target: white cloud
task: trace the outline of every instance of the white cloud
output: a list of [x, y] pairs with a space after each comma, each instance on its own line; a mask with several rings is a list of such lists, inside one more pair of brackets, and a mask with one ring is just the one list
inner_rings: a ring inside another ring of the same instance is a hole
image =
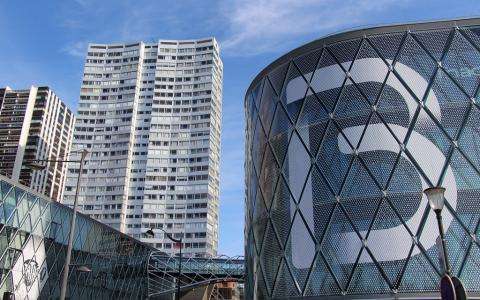
[[87, 50], [88, 46], [88, 42], [84, 41], [78, 41], [66, 45], [66, 46], [61, 49], [61, 51], [70, 55], [78, 57], [85, 57]]
[[289, 48], [291, 39], [311, 34], [316, 34], [320, 35], [347, 27], [358, 25], [363, 22], [368, 22], [372, 13], [378, 13], [402, 4], [408, 0], [286, 0], [233, 0], [223, 10], [229, 33], [228, 37], [222, 41], [222, 48], [228, 53], [236, 55], [251, 55], [282, 50]]

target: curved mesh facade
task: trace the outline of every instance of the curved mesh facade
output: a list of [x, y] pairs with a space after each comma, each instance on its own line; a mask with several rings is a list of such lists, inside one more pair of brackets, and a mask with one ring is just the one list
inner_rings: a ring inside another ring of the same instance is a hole
[[438, 231], [436, 220], [422, 191], [429, 186], [441, 185], [446, 188], [446, 206], [442, 213], [447, 240], [447, 251], [454, 275], [460, 278], [471, 296], [477, 295], [480, 290], [480, 107], [478, 98], [480, 77], [480, 19], [463, 20], [383, 27], [344, 33], [318, 40], [293, 51], [276, 61], [257, 76], [247, 93], [245, 103], [247, 124], [246, 139], [246, 278], [247, 298], [261, 299], [314, 296], [343, 296], [401, 295], [438, 294], [440, 277], [443, 271], [437, 239]]

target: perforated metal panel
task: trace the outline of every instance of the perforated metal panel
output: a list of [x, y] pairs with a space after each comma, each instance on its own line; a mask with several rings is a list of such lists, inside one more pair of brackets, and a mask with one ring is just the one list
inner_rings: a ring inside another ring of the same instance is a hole
[[[60, 282], [65, 260], [72, 209], [33, 192], [24, 186], [13, 183], [7, 178], [0, 176], [0, 298], [6, 292], [13, 292], [16, 299], [58, 299], [60, 292]], [[68, 280], [67, 297], [73, 299], [156, 299], [163, 297], [171, 297], [175, 291], [179, 262], [179, 256], [170, 256], [136, 240], [84, 215], [80, 214], [76, 218], [75, 237], [72, 253], [72, 264]], [[201, 285], [218, 282], [233, 281], [243, 282], [244, 268], [243, 257], [232, 257], [221, 256], [206, 258], [182, 257], [181, 290], [185, 291]], [[91, 272], [85, 273], [78, 270], [79, 265], [90, 267]]]
[[247, 138], [246, 149], [246, 292], [249, 299], [327, 296], [418, 294], [438, 291], [439, 278], [443, 275], [437, 244], [438, 230], [435, 218], [422, 191], [429, 186], [441, 185], [446, 188], [446, 207], [443, 213], [448, 253], [454, 275], [460, 277], [471, 294], [480, 293], [480, 130], [478, 98], [480, 77], [480, 26], [480, 19], [461, 22], [444, 22], [384, 28], [343, 34], [317, 41], [286, 55], [260, 75], [246, 97]]
[[[55, 299], [59, 297], [61, 279], [65, 260], [72, 209], [37, 194], [23, 186], [14, 184], [4, 177], [0, 175], [0, 261], [1, 267], [0, 296], [7, 292], [13, 292], [16, 299]], [[77, 218], [67, 292], [67, 297], [74, 299], [144, 299], [147, 295], [147, 280], [146, 261], [150, 252], [155, 250], [109, 227], [91, 219], [86, 216], [79, 214]], [[88, 266], [92, 272], [84, 273], [76, 269], [80, 265]]]

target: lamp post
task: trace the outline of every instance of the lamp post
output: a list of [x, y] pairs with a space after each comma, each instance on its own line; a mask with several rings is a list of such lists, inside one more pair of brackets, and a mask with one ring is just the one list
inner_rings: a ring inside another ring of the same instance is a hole
[[77, 179], [75, 195], [74, 200], [72, 217], [70, 221], [70, 231], [69, 233], [67, 250], [62, 277], [60, 295], [60, 300], [65, 300], [68, 282], [68, 278], [71, 258], [71, 254], [73, 246], [74, 235], [76, 218], [77, 210], [77, 205], [80, 186], [81, 176], [83, 172], [83, 168], [86, 156], [89, 152], [85, 149], [80, 151], [81, 156], [80, 160], [35, 160], [31, 163], [27, 164], [27, 167], [38, 170], [41, 170], [47, 167], [34, 162], [58, 162], [62, 163], [69, 162], [76, 162], [80, 163], [79, 169], [79, 173]]
[[[176, 291], [177, 289], [176, 296], [175, 295], [176, 300], [180, 300], [180, 290], [181, 288], [180, 281], [182, 269], [182, 249], [183, 243], [182, 245], [183, 238], [177, 239], [173, 238], [170, 233], [169, 233], [162, 229], [159, 229], [164, 232], [168, 239], [170, 239], [172, 242], [177, 243], [180, 245], [179, 254], [179, 264], [178, 275], [176, 285]], [[145, 234], [149, 237], [154, 237], [154, 234], [153, 229], [149, 229]]]
[[425, 189], [424, 192], [428, 200], [430, 208], [435, 212], [441, 241], [443, 256], [443, 263], [444, 275], [441, 280], [441, 289], [442, 299], [453, 299], [462, 300], [467, 299], [466, 291], [460, 279], [454, 276], [451, 276], [451, 268], [448, 257], [446, 246], [446, 242], [441, 213], [443, 209], [445, 200], [444, 196], [445, 192], [445, 188], [440, 186]]

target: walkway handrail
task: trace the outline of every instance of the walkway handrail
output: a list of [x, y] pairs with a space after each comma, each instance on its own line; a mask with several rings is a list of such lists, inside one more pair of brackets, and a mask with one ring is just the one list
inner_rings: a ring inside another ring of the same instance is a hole
[[152, 251], [149, 255], [147, 263], [147, 289], [149, 297], [174, 292], [177, 278], [180, 277], [181, 290], [187, 290], [199, 286], [212, 283], [237, 281], [235, 282], [244, 282], [244, 261], [243, 256], [236, 256], [230, 257], [223, 255], [216, 257], [183, 257], [182, 262], [182, 273], [178, 277], [178, 265], [179, 261], [178, 257], [169, 255], [160, 251]]

